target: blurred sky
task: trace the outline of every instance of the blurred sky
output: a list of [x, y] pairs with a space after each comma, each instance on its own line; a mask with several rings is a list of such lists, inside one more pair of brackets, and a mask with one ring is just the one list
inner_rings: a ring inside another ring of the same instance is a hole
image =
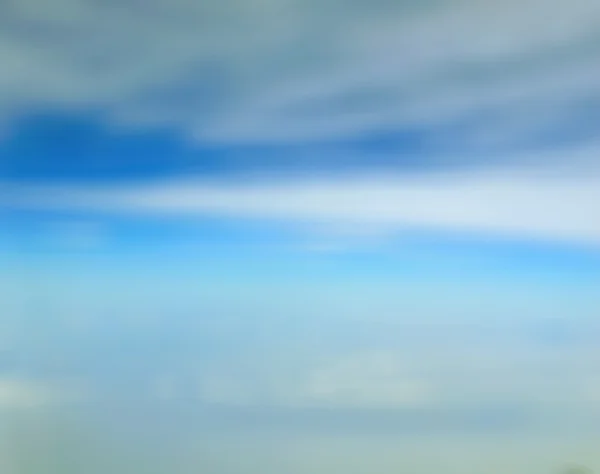
[[4, 0], [0, 5], [0, 420], [0, 469], [8, 474], [101, 472], [242, 474], [431, 472], [550, 473], [576, 461], [600, 469], [594, 447], [600, 429], [600, 4], [594, 0], [143, 0]]

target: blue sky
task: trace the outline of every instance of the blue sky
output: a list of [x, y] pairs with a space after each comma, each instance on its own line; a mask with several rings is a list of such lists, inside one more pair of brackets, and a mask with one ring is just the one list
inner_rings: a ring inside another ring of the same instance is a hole
[[[206, 0], [96, 2], [89, 0], [21, 0], [0, 5], [0, 394], [0, 411], [25, 453], [47, 449], [54, 462], [67, 462], [56, 453], [78, 440], [82, 445], [80, 461], [111, 472], [143, 469], [240, 473], [388, 472], [392, 470], [475, 472], [493, 464], [495, 472], [546, 472], [573, 461], [600, 467], [594, 448], [599, 417], [598, 348], [600, 293], [600, 45], [597, 34], [600, 9], [594, 0], [456, 1]], [[43, 472], [23, 457], [5, 460], [9, 474]], [[47, 433], [58, 429], [60, 446], [52, 448]], [[97, 444], [113, 454], [97, 460]], [[118, 430], [127, 441], [114, 442]]]

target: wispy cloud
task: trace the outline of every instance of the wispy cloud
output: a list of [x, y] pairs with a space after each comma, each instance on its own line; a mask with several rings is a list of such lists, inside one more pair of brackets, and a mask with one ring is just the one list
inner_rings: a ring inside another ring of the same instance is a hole
[[422, 126], [435, 126], [467, 120], [473, 124], [453, 132], [454, 141], [479, 144], [484, 136], [510, 142], [534, 133], [553, 134], [568, 120], [581, 122], [600, 97], [597, 86], [599, 47], [597, 33], [600, 11], [595, 0], [576, 0], [568, 3], [534, 0], [499, 2], [495, 1], [379, 2], [375, 4], [284, 0], [195, 2], [191, 0], [107, 3], [67, 0], [48, 4], [39, 0], [4, 3], [1, 13], [3, 28], [0, 53], [5, 72], [0, 83], [0, 105], [6, 119], [17, 113], [39, 108], [102, 109], [117, 122], [138, 124], [159, 123], [174, 125], [190, 135], [205, 141], [285, 141], [341, 138], [375, 130]]
[[368, 421], [371, 428], [385, 430], [388, 425], [380, 417], [382, 413], [390, 417], [389, 424], [399, 431], [404, 423], [409, 430], [430, 429], [434, 432], [452, 429], [472, 429], [475, 425], [482, 433], [499, 428], [502, 421], [520, 430], [577, 427], [585, 431], [591, 419], [598, 420], [596, 363], [592, 361], [590, 349], [574, 348], [563, 354], [555, 350], [537, 350], [518, 348], [510, 353], [493, 345], [489, 347], [447, 347], [442, 350], [367, 349], [346, 353], [338, 351], [331, 357], [322, 357], [290, 373], [275, 371], [277, 364], [264, 363], [234, 376], [236, 366], [226, 365], [205, 378], [200, 377], [198, 402], [225, 409], [252, 411], [291, 420], [296, 416], [316, 416], [321, 413], [323, 424], [336, 426], [336, 414], [341, 414], [350, 427]]
[[373, 235], [373, 228], [389, 235], [413, 227], [445, 231], [473, 232], [490, 235], [597, 245], [600, 241], [600, 228], [595, 218], [600, 195], [600, 175], [593, 169], [583, 169], [578, 173], [570, 174], [559, 168], [552, 170], [492, 170], [431, 174], [407, 177], [392, 174], [385, 176], [349, 176], [336, 178], [299, 179], [258, 182], [247, 184], [204, 183], [189, 181], [119, 187], [115, 186], [90, 188], [73, 186], [13, 187], [7, 195], [12, 205], [51, 209], [78, 209], [102, 211], [144, 213], [175, 213], [273, 219], [296, 224], [322, 225], [352, 233], [354, 227], [356, 235]]
[[52, 383], [34, 378], [15, 375], [5, 375], [0, 377], [0, 409], [6, 410], [39, 408], [76, 399], [78, 394], [60, 384]]

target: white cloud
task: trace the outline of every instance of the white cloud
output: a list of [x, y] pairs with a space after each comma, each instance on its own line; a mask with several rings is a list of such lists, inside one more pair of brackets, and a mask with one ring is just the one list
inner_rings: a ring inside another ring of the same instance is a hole
[[75, 208], [129, 212], [212, 214], [248, 218], [264, 218], [335, 229], [357, 229], [355, 235], [376, 235], [378, 230], [393, 234], [411, 226], [444, 231], [464, 231], [491, 235], [597, 245], [600, 241], [600, 225], [596, 217], [600, 200], [600, 174], [591, 168], [572, 175], [557, 167], [553, 173], [521, 169], [496, 171], [491, 170], [409, 176], [349, 176], [337, 178], [303, 179], [257, 182], [244, 185], [211, 183], [181, 182], [105, 188], [47, 187], [14, 187], [9, 195], [12, 204], [26, 205], [44, 208]]
[[471, 409], [474, 413], [483, 408], [493, 415], [498, 410], [520, 407], [543, 423], [585, 423], [586, 418], [600, 416], [597, 404], [597, 358], [592, 350], [575, 349], [565, 352], [549, 349], [516, 349], [466, 345], [462, 347], [426, 348], [419, 350], [369, 348], [352, 351], [338, 351], [292, 370], [274, 370], [275, 364], [266, 361], [257, 366], [233, 373], [234, 365], [225, 367], [201, 378], [200, 401], [230, 406], [259, 407], [275, 407], [294, 410], [329, 408], [337, 410], [407, 410], [453, 412], [464, 415]]
[[178, 124], [183, 130], [207, 140], [284, 140], [347, 136], [360, 131], [408, 124], [437, 122], [492, 108], [529, 123], [526, 128], [561, 118], [578, 100], [598, 96], [597, 78], [600, 50], [595, 43], [600, 11], [596, 0], [557, 1], [527, 0], [518, 1], [480, 0], [425, 2], [419, 7], [409, 2], [355, 2], [350, 5], [332, 0], [323, 2], [296, 0], [214, 0], [200, 3], [191, 0], [107, 3], [87, 0], [15, 0], [4, 2], [0, 15], [3, 20], [0, 51], [3, 74], [0, 80], [0, 105], [6, 116], [31, 107], [81, 108], [100, 107], [124, 122], [143, 123], [162, 122]]
[[200, 399], [204, 402], [233, 406], [262, 407], [281, 407], [291, 409], [316, 408], [370, 409], [411, 408], [429, 406], [436, 402], [423, 378], [412, 377], [403, 372], [404, 367], [398, 361], [399, 354], [388, 353], [381, 351], [334, 357], [314, 365], [308, 364], [292, 373], [275, 371], [273, 366], [267, 363], [233, 376], [227, 374], [227, 370], [216, 371], [211, 374], [205, 374], [200, 378], [199, 391]]
[[309, 376], [305, 386], [299, 390], [299, 396], [308, 404], [341, 407], [366, 408], [411, 408], [429, 406], [435, 398], [432, 394], [430, 385], [421, 378], [411, 377], [399, 358], [398, 355], [384, 351], [362, 354], [334, 361], [316, 370]]
[[72, 398], [73, 394], [47, 383], [17, 376], [4, 376], [0, 378], [0, 409], [12, 409], [35, 408], [42, 407], [50, 404], [59, 403]]
[[342, 355], [310, 373], [303, 391], [298, 390], [309, 402], [340, 406], [380, 408], [416, 408], [497, 406], [523, 404], [550, 413], [554, 407], [570, 407], [585, 411], [590, 409], [589, 403], [595, 401], [592, 396], [593, 388], [597, 388], [597, 362], [594, 354], [584, 350], [575, 350], [568, 354], [562, 354], [549, 350], [530, 350], [499, 354], [496, 347], [467, 347], [462, 348], [450, 347], [442, 349], [409, 351], [397, 349], [371, 350]]

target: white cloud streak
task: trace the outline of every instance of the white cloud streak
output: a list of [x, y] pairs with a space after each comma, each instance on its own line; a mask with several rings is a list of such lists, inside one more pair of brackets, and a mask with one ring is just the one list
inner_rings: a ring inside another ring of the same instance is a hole
[[407, 176], [349, 176], [337, 178], [298, 179], [235, 184], [184, 182], [102, 187], [11, 187], [10, 204], [52, 209], [76, 209], [117, 212], [215, 215], [242, 218], [270, 219], [289, 223], [323, 226], [352, 233], [351, 229], [357, 229], [356, 235], [394, 234], [410, 227], [442, 231], [470, 232], [492, 236], [560, 241], [597, 246], [600, 242], [600, 225], [597, 218], [600, 199], [600, 175], [592, 169], [571, 175], [556, 167], [555, 172], [535, 172], [531, 170], [475, 171]]

